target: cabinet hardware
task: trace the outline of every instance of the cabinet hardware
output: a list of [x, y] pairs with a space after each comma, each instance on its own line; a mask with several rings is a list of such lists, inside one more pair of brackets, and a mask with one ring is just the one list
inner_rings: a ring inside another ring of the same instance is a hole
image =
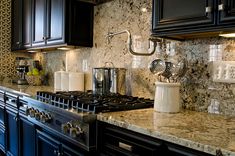
[[119, 142], [119, 147], [132, 152], [133, 148], [132, 146], [121, 142]]
[[62, 155], [59, 151], [57, 155], [58, 156], [62, 156]]
[[17, 116], [13, 118], [15, 119], [13, 120], [18, 121], [18, 117]]
[[19, 43], [21, 42], [16, 42], [17, 45], [21, 44]]
[[54, 150], [54, 155], [57, 155], [57, 150]]
[[209, 6], [205, 8], [205, 13], [211, 13], [212, 9], [210, 6]]
[[218, 10], [220, 11], [224, 11], [224, 7], [225, 9], [224, 4], [220, 4], [219, 6], [218, 4]]
[[42, 39], [45, 40], [48, 38], [44, 36]]

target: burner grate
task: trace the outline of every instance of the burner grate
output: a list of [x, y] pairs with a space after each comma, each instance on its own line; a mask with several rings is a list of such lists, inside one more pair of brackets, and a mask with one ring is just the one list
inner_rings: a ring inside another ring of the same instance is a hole
[[97, 113], [101, 112], [120, 111], [127, 110], [144, 108], [148, 108], [153, 107], [153, 100], [135, 97], [117, 94], [101, 95], [97, 95], [92, 93], [91, 91], [87, 92], [73, 91], [75, 92], [59, 92], [55, 93], [45, 92], [38, 92], [37, 95], [37, 99], [60, 108], [71, 110], [69, 109], [75, 110], [78, 112], [86, 112]]

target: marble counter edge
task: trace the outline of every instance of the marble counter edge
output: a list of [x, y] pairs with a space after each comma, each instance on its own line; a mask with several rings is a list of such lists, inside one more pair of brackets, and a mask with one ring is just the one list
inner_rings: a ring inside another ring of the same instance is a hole
[[54, 92], [54, 88], [51, 86], [39, 86], [23, 85], [19, 85], [11, 83], [2, 83], [1, 81], [0, 85], [0, 89], [6, 92], [8, 92], [19, 95], [20, 96], [25, 96], [34, 98], [36, 95], [37, 91], [47, 91]]
[[201, 143], [186, 139], [177, 137], [173, 135], [166, 134], [159, 132], [155, 131], [142, 127], [126, 122], [121, 121], [114, 118], [109, 117], [105, 116], [102, 113], [97, 115], [97, 120], [123, 128], [142, 134], [159, 139], [172, 143], [186, 147], [200, 151], [204, 152], [209, 154], [216, 155], [216, 150], [221, 150], [223, 154], [223, 156], [235, 156], [235, 152], [230, 151], [222, 148], [209, 145], [206, 145]]
[[20, 95], [25, 96], [32, 97], [32, 95], [22, 92], [18, 91], [14, 89], [12, 89], [8, 87], [2, 86], [0, 84], [0, 89], [6, 91], [7, 92], [11, 92], [11, 93]]

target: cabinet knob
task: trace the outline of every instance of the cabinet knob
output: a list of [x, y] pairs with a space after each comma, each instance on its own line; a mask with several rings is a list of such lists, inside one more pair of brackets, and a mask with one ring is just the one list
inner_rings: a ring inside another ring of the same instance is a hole
[[222, 4], [218, 5], [218, 10], [220, 11], [224, 11], [225, 6], [223, 5], [225, 4]]
[[45, 40], [48, 38], [44, 36], [42, 39]]
[[205, 13], [211, 13], [212, 12], [212, 8], [209, 6], [205, 8]]
[[16, 115], [14, 118], [15, 121], [18, 121], [18, 117]]
[[54, 155], [57, 155], [57, 150], [54, 150]]
[[57, 156], [62, 156], [63, 154], [59, 152], [58, 152]]
[[19, 41], [15, 43], [18, 45], [21, 43]]

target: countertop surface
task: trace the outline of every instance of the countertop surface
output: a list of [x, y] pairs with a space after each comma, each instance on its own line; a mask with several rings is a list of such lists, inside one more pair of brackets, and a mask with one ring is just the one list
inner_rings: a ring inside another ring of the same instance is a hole
[[0, 82], [0, 89], [4, 89], [3, 90], [18, 94], [25, 96], [29, 96], [31, 97], [36, 96], [37, 91], [48, 91], [53, 92], [54, 90], [54, 88], [50, 86], [39, 86], [23, 85], [18, 85], [14, 83], [12, 83]]
[[[178, 113], [173, 114], [167, 113], [158, 113], [151, 108], [149, 109], [143, 109], [127, 111], [104, 113], [98, 114], [97, 119], [104, 122], [137, 132], [143, 134], [167, 141], [187, 147], [208, 153], [215, 155], [216, 150], [220, 149], [225, 156], [235, 156], [235, 117], [219, 115], [205, 113], [201, 112], [189, 111], [182, 111]], [[19, 85], [11, 83], [6, 83], [0, 82], [0, 89], [14, 93], [20, 94], [26, 96], [34, 97], [37, 91], [48, 91], [52, 92], [54, 91], [53, 87], [47, 86], [37, 86]]]
[[118, 112], [104, 113], [98, 115], [98, 120], [121, 127], [150, 136], [174, 143], [187, 147], [208, 153], [215, 155], [216, 154], [216, 150], [220, 149], [224, 155], [231, 155], [235, 156], [235, 117], [231, 117], [227, 116], [211, 114], [201, 112], [189, 111], [182, 111], [178, 113], [173, 114], [165, 113], [159, 113], [151, 109], [142, 109], [138, 110], [135, 110]]

